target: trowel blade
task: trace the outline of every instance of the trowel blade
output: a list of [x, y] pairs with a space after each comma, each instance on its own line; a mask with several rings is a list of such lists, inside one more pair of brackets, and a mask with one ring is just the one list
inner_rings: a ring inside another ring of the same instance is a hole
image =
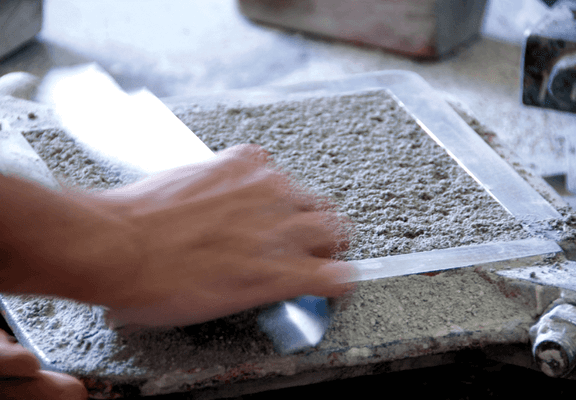
[[214, 157], [214, 153], [156, 97], [145, 88], [131, 95], [123, 91], [110, 75], [95, 63], [50, 71], [44, 79], [38, 91], [37, 99], [52, 106], [66, 131], [79, 142], [89, 149], [109, 160], [117, 161], [135, 168], [146, 174], [150, 174], [206, 160]]
[[420, 274], [479, 265], [546, 254], [555, 254], [563, 251], [556, 241], [536, 238], [531, 238], [506, 242], [496, 242], [415, 253], [355, 261], [351, 262], [356, 268], [359, 274], [352, 280], [357, 281], [363, 281], [415, 274]]

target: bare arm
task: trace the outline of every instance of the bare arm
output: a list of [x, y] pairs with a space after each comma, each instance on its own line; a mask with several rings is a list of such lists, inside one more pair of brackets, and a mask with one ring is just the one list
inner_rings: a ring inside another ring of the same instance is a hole
[[313, 211], [316, 199], [310, 195], [293, 196], [289, 190], [291, 182], [283, 175], [266, 168], [265, 155], [258, 146], [235, 146], [223, 152], [214, 160], [164, 173], [127, 187], [94, 195], [78, 193], [57, 193], [11, 178], [0, 179], [0, 291], [57, 295], [109, 306], [112, 316], [125, 322], [149, 325], [182, 325], [202, 322], [256, 306], [304, 294], [336, 296], [352, 288], [342, 284], [354, 271], [348, 263], [331, 261], [330, 256], [338, 244], [346, 245], [346, 238], [334, 228], [333, 213]]
[[83, 301], [89, 301], [96, 298], [106, 278], [113, 289], [115, 284], [120, 285], [134, 271], [139, 251], [134, 240], [133, 229], [114, 215], [93, 202], [90, 196], [74, 193], [58, 192], [47, 189], [30, 182], [0, 175], [0, 292], [45, 294], [67, 297]]

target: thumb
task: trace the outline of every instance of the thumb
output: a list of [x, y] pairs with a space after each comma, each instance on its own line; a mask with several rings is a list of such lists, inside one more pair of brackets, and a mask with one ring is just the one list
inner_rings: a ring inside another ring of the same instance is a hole
[[319, 296], [335, 298], [345, 295], [349, 295], [355, 290], [356, 286], [355, 282], [359, 274], [356, 268], [350, 263], [339, 261], [334, 261], [324, 265], [317, 271], [316, 278], [313, 283], [312, 293]]
[[269, 162], [271, 154], [266, 150], [260, 146], [255, 144], [241, 144], [239, 145], [233, 146], [218, 152], [217, 155], [221, 157], [239, 158], [251, 161], [263, 165]]

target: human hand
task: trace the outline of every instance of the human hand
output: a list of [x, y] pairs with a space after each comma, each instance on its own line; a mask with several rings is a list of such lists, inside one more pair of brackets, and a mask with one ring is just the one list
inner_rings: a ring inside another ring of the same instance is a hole
[[0, 398], [10, 400], [82, 400], [87, 399], [87, 391], [82, 383], [74, 377], [64, 374], [40, 370], [40, 364], [33, 354], [17, 343], [15, 339], [0, 329]]
[[213, 160], [165, 172], [120, 189], [102, 192], [91, 199], [98, 207], [116, 215], [135, 232], [142, 253], [133, 276], [118, 293], [99, 291], [102, 296], [93, 300], [110, 308], [109, 317], [123, 323], [158, 326], [195, 324], [235, 313], [249, 308], [306, 294], [335, 297], [351, 290], [353, 285], [345, 283], [356, 273], [351, 265], [330, 259], [334, 252], [344, 250], [347, 245], [347, 234], [333, 212], [316, 210], [318, 198], [300, 189], [284, 174], [267, 167], [267, 153], [257, 145], [240, 145], [223, 151]]

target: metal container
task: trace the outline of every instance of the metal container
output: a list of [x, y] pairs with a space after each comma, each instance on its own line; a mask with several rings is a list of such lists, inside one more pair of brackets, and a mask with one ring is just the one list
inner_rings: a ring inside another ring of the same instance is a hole
[[485, 8], [486, 0], [332, 0], [239, 0], [240, 11], [249, 18], [258, 21], [283, 27], [362, 44], [373, 45], [418, 58], [436, 58], [451, 52], [457, 47], [475, 37], [479, 34]]
[[4, 0], [0, 2], [0, 60], [33, 38], [39, 33], [42, 27], [43, 4], [41, 0]]

